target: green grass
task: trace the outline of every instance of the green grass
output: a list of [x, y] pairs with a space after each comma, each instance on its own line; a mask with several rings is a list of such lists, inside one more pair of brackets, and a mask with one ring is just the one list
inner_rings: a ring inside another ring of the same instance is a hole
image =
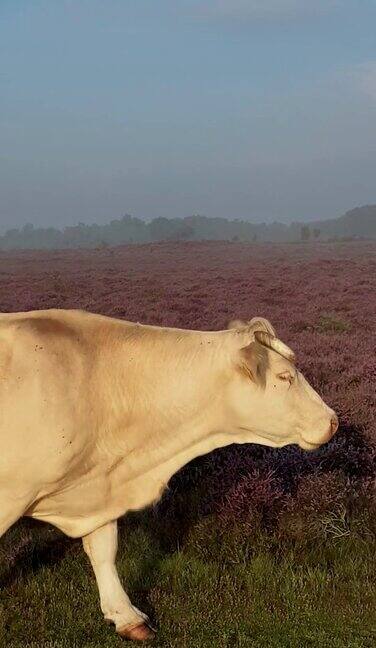
[[337, 333], [342, 333], [347, 331], [351, 329], [350, 323], [344, 321], [336, 316], [331, 314], [322, 314], [319, 319], [317, 325], [317, 330], [322, 333], [326, 333], [330, 332]]
[[[239, 544], [236, 534], [223, 540], [216, 556], [213, 548], [218, 535], [214, 526], [208, 533], [211, 559], [204, 558], [202, 530], [193, 528], [183, 549], [163, 550], [154, 532], [144, 524], [122, 527], [118, 562], [119, 570], [134, 603], [150, 615], [159, 627], [153, 646], [168, 648], [244, 647], [251, 648], [303, 648], [307, 647], [372, 648], [376, 645], [376, 597], [375, 540], [371, 537], [365, 539], [353, 533], [341, 537], [300, 544], [277, 542], [261, 535], [249, 544], [245, 536]], [[103, 648], [121, 645], [121, 640], [102, 620], [94, 577], [79, 542], [66, 539], [49, 527], [20, 524], [2, 538], [0, 620], [0, 645], [9, 648]]]

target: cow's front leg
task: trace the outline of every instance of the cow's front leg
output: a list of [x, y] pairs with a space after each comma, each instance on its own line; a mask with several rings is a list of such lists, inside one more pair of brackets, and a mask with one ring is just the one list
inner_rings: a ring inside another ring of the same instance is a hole
[[95, 574], [99, 591], [101, 608], [106, 621], [115, 623], [117, 633], [123, 637], [140, 641], [153, 638], [154, 633], [149, 624], [148, 617], [132, 605], [120, 582], [115, 564], [117, 549], [117, 522], [113, 521], [82, 538], [84, 549], [89, 558]]

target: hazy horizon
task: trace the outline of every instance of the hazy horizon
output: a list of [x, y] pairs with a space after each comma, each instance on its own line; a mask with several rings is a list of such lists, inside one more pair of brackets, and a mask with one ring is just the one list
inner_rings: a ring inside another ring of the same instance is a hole
[[[112, 217], [102, 221], [91, 221], [80, 218], [70, 223], [57, 223], [37, 224], [34, 222], [25, 220], [20, 226], [12, 225], [8, 227], [0, 224], [0, 236], [13, 228], [21, 230], [23, 226], [32, 224], [37, 229], [46, 229], [50, 227], [63, 231], [66, 227], [77, 226], [82, 224], [86, 226], [95, 225], [103, 226], [110, 225], [111, 221], [119, 221], [125, 216], [130, 216], [149, 224], [155, 218], [165, 217], [169, 219], [179, 218], [182, 220], [187, 217], [197, 215], [201, 217], [206, 217], [206, 214], [188, 214], [184, 216], [165, 216], [139, 217], [134, 214], [125, 213], [119, 216]], [[321, 220], [336, 220], [339, 216], [343, 216], [347, 211], [351, 211], [359, 207], [366, 207], [366, 205], [356, 205], [345, 212], [333, 216], [327, 219], [299, 219], [293, 220], [271, 219], [258, 220], [249, 218], [247, 219], [241, 219], [237, 217], [219, 217], [231, 221], [241, 221], [256, 225], [265, 224], [270, 226], [276, 223], [282, 224], [288, 226], [297, 223], [312, 225]], [[217, 218], [216, 214], [207, 218]]]
[[376, 5], [367, 0], [360, 5], [353, 0], [318, 0], [314, 5], [306, 0], [190, 0], [153, 2], [149, 0], [34, 0], [3, 0], [0, 9], [0, 232], [32, 222], [37, 227], [109, 222], [127, 213], [148, 220], [159, 216], [182, 217], [197, 214], [268, 223], [332, 219], [359, 205], [376, 203], [376, 53], [374, 35]]

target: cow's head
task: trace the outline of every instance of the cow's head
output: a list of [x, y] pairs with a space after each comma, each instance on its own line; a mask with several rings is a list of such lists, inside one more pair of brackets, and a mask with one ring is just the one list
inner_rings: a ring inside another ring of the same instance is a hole
[[295, 366], [293, 353], [290, 348], [277, 338], [272, 325], [265, 318], [253, 318], [250, 322], [232, 321], [227, 328], [233, 328], [232, 364], [231, 377], [228, 387], [226, 406], [231, 417], [231, 425], [236, 437], [235, 442], [256, 442], [266, 445], [278, 447], [296, 443], [304, 450], [313, 450], [330, 440], [338, 428], [338, 420], [334, 411], [328, 407]]

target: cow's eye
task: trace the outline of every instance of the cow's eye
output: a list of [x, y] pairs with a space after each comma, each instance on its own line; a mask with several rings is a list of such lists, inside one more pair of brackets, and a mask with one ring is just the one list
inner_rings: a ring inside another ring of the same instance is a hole
[[287, 381], [291, 384], [289, 385], [291, 385], [294, 379], [294, 377], [289, 371], [285, 371], [277, 375], [277, 376], [280, 380]]

